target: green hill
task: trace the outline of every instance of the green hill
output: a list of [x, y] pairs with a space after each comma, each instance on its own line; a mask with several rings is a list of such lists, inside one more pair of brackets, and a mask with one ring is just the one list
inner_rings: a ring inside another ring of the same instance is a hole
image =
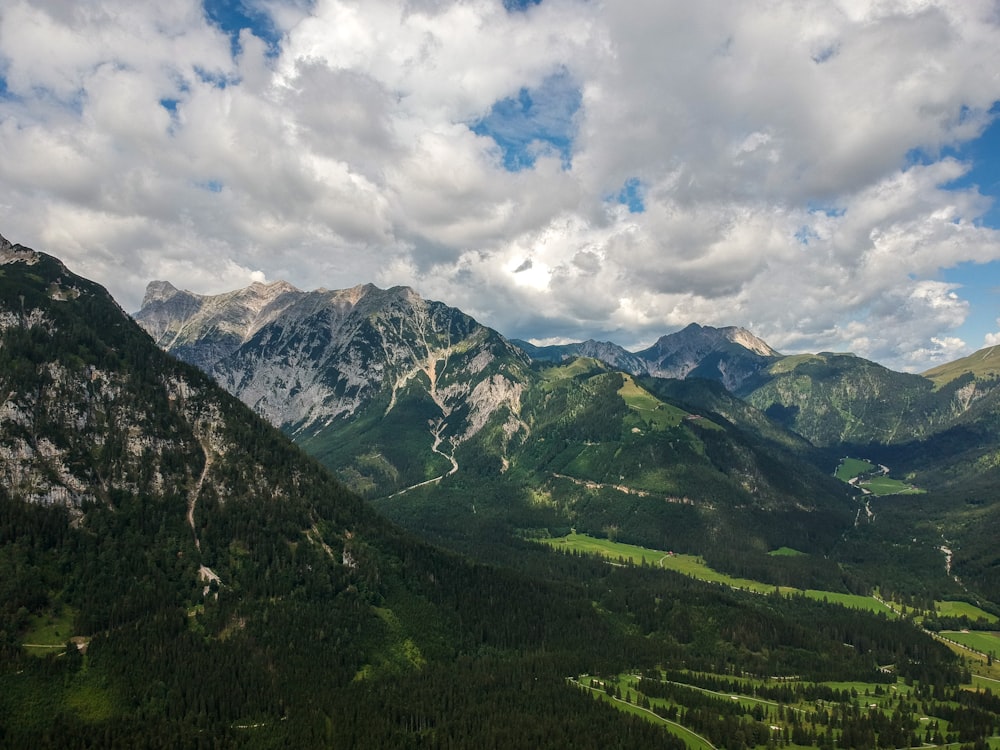
[[935, 367], [921, 374], [932, 381], [939, 388], [965, 375], [970, 374], [977, 380], [988, 380], [1000, 378], [1000, 352], [994, 345], [980, 350], [966, 357]]

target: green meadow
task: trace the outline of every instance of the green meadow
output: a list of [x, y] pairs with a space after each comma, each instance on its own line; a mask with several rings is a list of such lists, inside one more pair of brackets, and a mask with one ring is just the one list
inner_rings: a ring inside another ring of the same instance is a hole
[[996, 656], [1000, 655], [1000, 633], [994, 632], [972, 631], [965, 632], [961, 631], [942, 631], [940, 635], [970, 648], [979, 652]]
[[[900, 480], [881, 475], [869, 478], [858, 482], [858, 486], [877, 496], [901, 494], [921, 494], [925, 491]], [[853, 479], [871, 473], [878, 467], [867, 460], [847, 457], [842, 459], [835, 472], [835, 476], [843, 482], [849, 482]]]
[[75, 613], [72, 609], [66, 607], [45, 614], [33, 616], [30, 620], [28, 628], [22, 640], [23, 647], [30, 653], [40, 656], [64, 649], [67, 642], [74, 635], [73, 628]]
[[793, 557], [804, 556], [807, 554], [789, 547], [784, 546], [767, 553], [771, 556], [778, 557]]
[[877, 496], [900, 494], [923, 494], [925, 491], [900, 480], [894, 479], [884, 476], [880, 476], [860, 483], [860, 486], [868, 490], [873, 494]]
[[935, 601], [935, 608], [939, 616], [946, 617], [966, 617], [972, 621], [980, 619], [993, 623], [1000, 623], [1000, 618], [964, 601]]
[[835, 476], [842, 481], [847, 482], [851, 479], [876, 469], [875, 465], [867, 461], [860, 459], [847, 457], [843, 459], [836, 469]]
[[[675, 673], [672, 680], [665, 673], [660, 677], [663, 684], [679, 686], [682, 690], [698, 692], [739, 707], [737, 714], [744, 721], [755, 719], [771, 726], [773, 746], [794, 748], [817, 747], [817, 745], [798, 745], [788, 741], [789, 716], [796, 716], [795, 724], [810, 725], [813, 733], [825, 731], [825, 725], [815, 723], [817, 708], [850, 711], [855, 722], [862, 722], [881, 713], [887, 713], [905, 697], [912, 700], [916, 688], [899, 678], [894, 684], [833, 681], [818, 683], [840, 696], [839, 701], [813, 700], [806, 697], [806, 691], [815, 686], [804, 682], [768, 679], [742, 679], [727, 675], [715, 675], [704, 673]], [[686, 706], [674, 699], [645, 695], [639, 690], [639, 675], [623, 673], [613, 677], [585, 675], [570, 679], [572, 683], [598, 696], [620, 710], [639, 715], [652, 722], [659, 723], [684, 741], [691, 750], [713, 750], [710, 740], [685, 727], [653, 712], [671, 709], [682, 722]], [[923, 741], [923, 747], [960, 748], [947, 718], [932, 713], [921, 717], [911, 731], [915, 742]], [[794, 697], [788, 703], [757, 697], [752, 694], [779, 685], [791, 690]], [[707, 678], [728, 683], [725, 692], [698, 686]], [[938, 744], [931, 742], [931, 726], [934, 732], [953, 740]], [[994, 736], [987, 741], [990, 748], [996, 749], [1000, 743], [1000, 737]]]
[[721, 427], [713, 422], [698, 415], [693, 415], [678, 407], [665, 403], [637, 384], [631, 376], [623, 373], [623, 386], [617, 391], [625, 402], [627, 406], [653, 430], [663, 430], [676, 427], [686, 420], [697, 420], [700, 427], [711, 429], [721, 430]]
[[[666, 719], [656, 714], [652, 711], [638, 706], [631, 702], [610, 696], [605, 689], [590, 686], [592, 676], [584, 675], [570, 681], [578, 686], [591, 692], [621, 711], [637, 715], [649, 721], [662, 725], [667, 731], [683, 740], [687, 746], [689, 750], [717, 750], [714, 746], [706, 739], [677, 722]], [[633, 681], [630, 675], [619, 675], [615, 682], [621, 694], [625, 695], [630, 689]], [[652, 700], [651, 705], [661, 705], [665, 702]]]
[[538, 540], [558, 550], [598, 555], [606, 558], [611, 562], [654, 565], [702, 580], [762, 594], [769, 594], [778, 591], [783, 594], [798, 593], [817, 600], [840, 604], [844, 606], [884, 614], [890, 617], [898, 616], [890, 608], [872, 597], [811, 589], [805, 590], [784, 586], [780, 587], [755, 580], [734, 577], [712, 569], [700, 557], [647, 548], [593, 537], [573, 532], [567, 536]]

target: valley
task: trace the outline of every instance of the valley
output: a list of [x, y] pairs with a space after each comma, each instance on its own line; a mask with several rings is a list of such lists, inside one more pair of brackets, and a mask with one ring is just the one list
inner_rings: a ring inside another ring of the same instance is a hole
[[[649, 672], [642, 674], [627, 673], [603, 677], [582, 675], [572, 680], [580, 688], [600, 693], [621, 711], [642, 711], [653, 722], [661, 722], [693, 748], [733, 747], [745, 742], [746, 746], [861, 747], [881, 741], [887, 747], [944, 747], [960, 745], [979, 711], [974, 694], [953, 696], [950, 701], [930, 700], [932, 694], [926, 687], [902, 680], [875, 683], [859, 681], [847, 682], [804, 683], [793, 677], [776, 677], [763, 681], [716, 674], [677, 672]], [[981, 746], [995, 746], [1000, 736], [992, 735]], [[688, 727], [675, 720], [683, 716]]]
[[[140, 330], [103, 290], [42, 253], [5, 243], [0, 273], [0, 588], [0, 744], [12, 747], [176, 746], [261, 747], [534, 747], [765, 748], [998, 747], [993, 650], [998, 626], [995, 539], [993, 390], [968, 372], [929, 385], [841, 355], [784, 358], [742, 329], [688, 328], [629, 358], [607, 345], [587, 349], [635, 369], [628, 371], [595, 357], [538, 359], [460, 312], [403, 288], [303, 292], [278, 281], [210, 299], [152, 283]], [[918, 494], [862, 493], [847, 480], [875, 471], [906, 477]], [[819, 414], [835, 406], [838, 424], [828, 433]]]

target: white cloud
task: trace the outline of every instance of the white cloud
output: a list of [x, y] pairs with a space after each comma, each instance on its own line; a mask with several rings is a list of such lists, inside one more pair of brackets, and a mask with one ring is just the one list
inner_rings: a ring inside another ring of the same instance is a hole
[[[940, 154], [981, 134], [1000, 95], [1000, 82], [981, 71], [1000, 69], [999, 23], [991, 0], [900, 2], [759, 1], [590, 3], [579, 0], [547, 0], [523, 13], [507, 13], [499, 0], [319, 0], [311, 8], [295, 0], [262, 0], [281, 36], [277, 56], [245, 29], [234, 59], [230, 38], [207, 21], [198, 1], [153, 4], [14, 0], [0, 15], [0, 71], [8, 91], [0, 99], [0, 231], [10, 239], [59, 254], [74, 268], [109, 286], [127, 309], [137, 308], [146, 280], [164, 278], [197, 291], [221, 291], [261, 278], [286, 278], [303, 287], [401, 283], [464, 309], [511, 336], [544, 338], [609, 338], [636, 346], [689, 322], [748, 325], [780, 350], [850, 349], [900, 368], [917, 369], [967, 350], [954, 331], [974, 310], [941, 272], [962, 262], [986, 263], [1000, 258], [999, 233], [976, 222], [990, 204], [975, 191], [944, 189], [970, 167]], [[543, 96], [551, 80], [560, 80], [559, 95], [579, 97], [579, 109], [538, 104], [539, 119], [572, 116], [559, 130], [574, 135], [568, 168], [558, 153], [542, 153], [532, 168], [508, 173], [497, 143], [470, 130], [496, 103], [526, 90]], [[641, 182], [644, 213], [631, 213], [616, 198], [630, 179]]]

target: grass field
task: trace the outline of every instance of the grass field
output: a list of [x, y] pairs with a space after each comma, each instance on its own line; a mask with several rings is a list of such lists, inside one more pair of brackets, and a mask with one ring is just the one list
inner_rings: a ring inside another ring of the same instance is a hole
[[573, 533], [564, 537], [539, 540], [558, 550], [600, 555], [613, 562], [619, 560], [639, 565], [644, 563], [675, 571], [697, 579], [763, 594], [770, 594], [777, 590], [783, 594], [800, 593], [817, 600], [840, 604], [847, 607], [885, 614], [890, 617], [897, 616], [892, 610], [872, 597], [817, 590], [803, 590], [790, 587], [780, 587], [754, 580], [733, 577], [710, 568], [700, 557], [657, 550], [592, 537], [582, 534]]
[[[668, 721], [639, 706], [643, 697], [638, 688], [638, 676], [624, 672], [613, 678], [596, 678], [586, 675], [571, 679], [572, 683], [597, 695], [617, 708], [643, 717], [652, 722], [663, 724], [671, 732], [685, 741], [689, 748], [700, 750], [711, 750], [708, 740], [686, 729], [676, 722]], [[739, 704], [746, 718], [759, 707], [763, 709], [763, 721], [767, 723], [776, 722], [784, 726], [785, 721], [777, 717], [778, 711], [788, 711], [805, 720], [820, 702], [828, 707], [834, 705], [826, 701], [807, 701], [799, 700], [784, 704], [751, 695], [759, 687], [774, 683], [769, 679], [738, 679], [742, 686], [735, 692], [720, 692], [683, 681], [670, 683]], [[865, 716], [875, 710], [886, 711], [898, 701], [900, 696], [912, 696], [914, 688], [900, 679], [894, 684], [889, 685], [855, 681], [847, 682], [825, 682], [819, 683], [836, 691], [850, 693], [856, 696], [855, 709]], [[682, 710], [685, 705], [670, 699], [645, 696], [651, 708], [674, 707]], [[921, 722], [935, 722], [945, 736], [952, 730], [945, 718], [934, 716], [920, 718]], [[972, 688], [998, 687], [1000, 680], [992, 681], [977, 677]], [[939, 746], [924, 745], [924, 747], [959, 748], [958, 742]], [[622, 698], [614, 698], [606, 692], [612, 685]], [[990, 747], [995, 749], [1000, 742], [1000, 737], [989, 738]], [[919, 737], [922, 732], [923, 723], [914, 728]], [[783, 746], [797, 749], [803, 747], [789, 743]], [[726, 680], [733, 680], [732, 676], [726, 675]], [[591, 686], [595, 680], [598, 686]]]
[[631, 376], [623, 373], [623, 385], [618, 392], [630, 409], [634, 411], [653, 429], [665, 429], [678, 426], [689, 414], [679, 408], [666, 404], [638, 385]]
[[780, 547], [767, 553], [771, 556], [778, 557], [784, 556], [785, 557], [791, 557], [804, 556], [807, 554], [789, 547]]
[[[594, 554], [607, 558], [613, 563], [619, 560], [639, 565], [644, 563], [685, 574], [697, 579], [749, 590], [759, 593], [771, 593], [775, 591], [776, 586], [748, 579], [736, 578], [714, 570], [706, 565], [702, 558], [696, 556], [651, 549], [575, 533], [562, 537], [539, 540], [559, 550]], [[786, 587], [779, 589], [785, 594], [796, 590]]]
[[926, 491], [920, 489], [900, 480], [890, 478], [885, 476], [881, 476], [860, 483], [860, 486], [869, 490], [873, 495], [880, 496], [898, 494], [922, 494]]
[[872, 597], [868, 596], [808, 589], [804, 593], [809, 597], [815, 599], [832, 603], [837, 603], [850, 608], [865, 610], [877, 614], [881, 613], [891, 618], [895, 618], [899, 615], [889, 607]]
[[[875, 476], [858, 482], [858, 486], [877, 496], [900, 494], [921, 494], [925, 491], [900, 480], [890, 478], [886, 476]], [[835, 476], [843, 482], [849, 482], [853, 479], [872, 472], [878, 467], [863, 459], [847, 457], [842, 459], [835, 472]]]
[[36, 655], [44, 655], [63, 649], [68, 641], [73, 635], [73, 625], [75, 617], [75, 613], [72, 609], [64, 607], [57, 611], [47, 614], [32, 616], [29, 627], [22, 640], [22, 644], [27, 651]]
[[960, 601], [935, 601], [935, 608], [938, 614], [945, 617], [968, 617], [972, 622], [981, 618], [992, 623], [1000, 623], [1000, 618], [981, 609], [969, 603]]
[[942, 631], [940, 635], [980, 652], [996, 656], [1000, 655], [1000, 633], [996, 632], [968, 631], [970, 632], [950, 631]]
[[848, 457], [843, 459], [836, 469], [835, 476], [842, 481], [847, 482], [853, 478], [869, 472], [875, 469], [875, 465], [862, 459], [852, 458]]
[[593, 359], [584, 357], [579, 357], [566, 365], [555, 366], [545, 369], [542, 373], [542, 382], [547, 385], [564, 380], [568, 380], [578, 376], [602, 370], [606, 370], [606, 367]]
[[[714, 746], [704, 738], [676, 722], [667, 720], [650, 711], [623, 700], [611, 698], [604, 690], [590, 687], [590, 676], [585, 675], [573, 680], [574, 684], [597, 695], [603, 700], [613, 705], [619, 710], [637, 715], [647, 720], [664, 726], [666, 730], [683, 740], [690, 750], [717, 750]], [[626, 679], [622, 676], [619, 680], [619, 689], [623, 691], [627, 689]]]

